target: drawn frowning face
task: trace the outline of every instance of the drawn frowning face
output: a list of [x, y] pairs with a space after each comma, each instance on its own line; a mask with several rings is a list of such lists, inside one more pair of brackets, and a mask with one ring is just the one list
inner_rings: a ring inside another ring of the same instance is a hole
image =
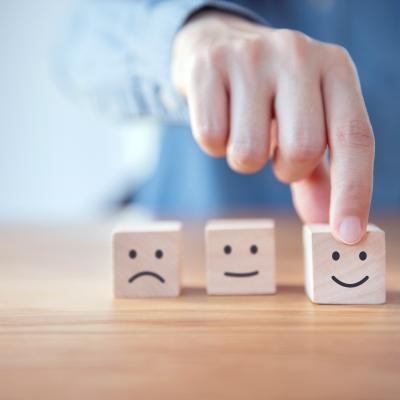
[[[165, 282], [165, 278], [161, 275], [158, 273], [153, 271], [150, 266], [150, 268], [149, 269], [145, 269], [141, 271], [135, 272], [128, 280], [129, 283], [132, 284], [136, 283], [138, 279], [142, 279], [146, 277], [150, 277], [150, 278], [158, 280], [160, 284], [164, 284]], [[164, 257], [164, 252], [160, 249], [158, 249], [154, 251], [154, 256], [155, 260], [160, 260]], [[137, 259], [139, 255], [136, 249], [131, 249], [128, 254], [129, 258], [133, 260]]]
[[117, 297], [161, 297], [174, 296], [178, 295], [180, 290], [179, 251], [179, 231], [177, 229], [170, 231], [165, 231], [119, 232], [114, 235], [114, 287]]

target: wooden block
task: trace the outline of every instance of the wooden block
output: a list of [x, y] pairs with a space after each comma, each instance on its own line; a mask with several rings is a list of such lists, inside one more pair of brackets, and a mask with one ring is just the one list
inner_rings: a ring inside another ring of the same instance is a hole
[[313, 302], [323, 304], [380, 304], [385, 302], [386, 295], [385, 286], [385, 232], [373, 225], [368, 225], [367, 232], [362, 240], [354, 245], [346, 245], [335, 240], [330, 232], [330, 227], [326, 224], [317, 224], [315, 225], [304, 225], [303, 230], [303, 238], [305, 262], [305, 281], [306, 291], [309, 297]]
[[178, 296], [180, 292], [180, 258], [181, 224], [177, 222], [158, 222], [154, 223], [116, 230], [113, 235], [114, 296], [118, 298], [151, 297], [167, 297]]
[[274, 221], [266, 219], [239, 220], [217, 220], [208, 222], [205, 232], [206, 240], [206, 254], [207, 288], [208, 294], [222, 295], [247, 294], [267, 294], [276, 292], [275, 267], [275, 254]]

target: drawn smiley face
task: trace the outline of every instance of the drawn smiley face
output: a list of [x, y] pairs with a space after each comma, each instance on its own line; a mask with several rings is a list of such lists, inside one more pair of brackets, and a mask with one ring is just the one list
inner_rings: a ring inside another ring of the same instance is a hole
[[179, 295], [180, 289], [180, 245], [181, 225], [177, 223], [159, 223], [153, 225], [115, 232], [113, 242], [114, 272], [114, 290], [116, 297], [166, 297]]
[[210, 221], [206, 228], [206, 255], [207, 289], [208, 294], [267, 294], [276, 292], [275, 273], [275, 260], [274, 227], [273, 221], [261, 219], [259, 220], [222, 220]]
[[[369, 277], [370, 276], [366, 275], [359, 280], [354, 282], [344, 282], [334, 275], [332, 275], [331, 278], [335, 283], [343, 287], [348, 288], [354, 288], [360, 286], [366, 282], [368, 281]], [[358, 255], [359, 260], [363, 262], [367, 260], [368, 256], [366, 251], [362, 250]], [[332, 258], [335, 262], [339, 262], [340, 260], [340, 252], [336, 250], [332, 252]]]
[[379, 304], [385, 302], [385, 235], [383, 231], [374, 225], [369, 225], [366, 233], [361, 241], [354, 245], [347, 245], [337, 241], [332, 235], [329, 225], [321, 224], [304, 226], [306, 278], [306, 291], [313, 302], [323, 304]]

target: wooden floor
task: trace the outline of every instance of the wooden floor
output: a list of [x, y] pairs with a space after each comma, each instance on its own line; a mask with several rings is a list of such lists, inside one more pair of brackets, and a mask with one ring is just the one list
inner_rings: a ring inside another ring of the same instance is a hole
[[288, 218], [278, 218], [278, 294], [266, 296], [207, 297], [205, 293], [201, 226], [189, 226], [185, 237], [184, 272], [184, 290], [180, 299], [112, 300], [109, 226], [49, 228], [3, 227], [0, 232], [0, 399], [7, 399], [242, 399], [291, 398], [314, 399], [400, 399], [400, 217], [373, 220], [387, 232], [388, 262], [388, 304], [381, 306], [332, 306], [312, 305], [304, 294], [300, 223]]

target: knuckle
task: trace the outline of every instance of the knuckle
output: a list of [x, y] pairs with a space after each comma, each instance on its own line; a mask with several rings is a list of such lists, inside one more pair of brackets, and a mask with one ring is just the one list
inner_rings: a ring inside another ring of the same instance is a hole
[[206, 67], [210, 64], [210, 54], [209, 50], [202, 50], [192, 54], [190, 59], [189, 62], [189, 67], [193, 70], [195, 71], [200, 70]]
[[287, 184], [288, 184], [292, 183], [299, 179], [290, 171], [286, 171], [286, 170], [277, 166], [279, 165], [275, 162], [273, 166], [274, 173], [276, 178], [281, 182]]
[[322, 154], [319, 149], [306, 147], [299, 147], [294, 149], [288, 153], [288, 160], [294, 164], [306, 164], [318, 161], [321, 157]]
[[329, 60], [328, 65], [328, 69], [333, 68], [335, 73], [336, 77], [354, 75], [356, 70], [352, 59], [347, 49], [339, 45], [331, 44], [327, 44], [329, 45], [325, 45], [328, 50], [328, 55], [327, 59]]
[[287, 53], [290, 58], [292, 62], [302, 62], [308, 59], [312, 41], [309, 37], [302, 33], [297, 31], [286, 29], [279, 29], [275, 31], [275, 35], [277, 42], [278, 46]]
[[342, 46], [334, 44], [331, 44], [327, 46], [329, 48], [332, 55], [336, 60], [345, 64], [350, 63], [351, 59], [351, 57], [347, 49]]
[[267, 153], [259, 147], [254, 145], [237, 143], [232, 146], [229, 152], [230, 163], [235, 167], [233, 168], [243, 172], [253, 172], [258, 170], [262, 168], [265, 164], [267, 160]]
[[239, 57], [238, 59], [248, 64], [253, 65], [259, 65], [262, 61], [264, 53], [264, 47], [265, 45], [263, 37], [260, 35], [253, 35], [252, 37], [239, 39], [234, 42], [233, 47], [237, 56]]
[[372, 132], [371, 126], [367, 122], [356, 120], [354, 120], [341, 126], [337, 127], [335, 137], [339, 148], [351, 148], [356, 149], [361, 148], [363, 151], [368, 150], [373, 151], [375, 144], [374, 136]]
[[213, 46], [204, 48], [193, 53], [188, 61], [188, 68], [192, 76], [193, 75], [198, 76], [198, 74], [202, 73], [206, 70], [209, 70], [214, 68], [218, 65], [223, 62], [226, 52], [225, 46], [219, 44]]
[[188, 65], [187, 70], [189, 77], [191, 81], [196, 81], [198, 77], [200, 77], [202, 72], [204, 71], [204, 67], [206, 64], [206, 59], [204, 58], [204, 54], [198, 53], [196, 53], [191, 56], [188, 61]]
[[246, 47], [248, 56], [251, 56], [252, 58], [259, 59], [262, 54], [263, 54], [264, 48], [264, 42], [263, 38], [259, 35], [256, 35], [246, 40]]
[[207, 129], [201, 128], [197, 130], [196, 139], [202, 148], [212, 153], [220, 153], [225, 147], [225, 141], [226, 133], [221, 129], [215, 130], [217, 129]]
[[207, 58], [209, 63], [213, 65], [217, 65], [223, 63], [226, 57], [227, 52], [227, 48], [225, 44], [216, 44], [209, 48], [209, 49], [207, 53]]
[[322, 157], [325, 151], [325, 147], [322, 142], [320, 144], [316, 143], [310, 143], [310, 141], [304, 139], [304, 135], [296, 135], [296, 141], [290, 143], [285, 146], [285, 149], [282, 149], [288, 162], [295, 165], [298, 164], [306, 164], [315, 163], [319, 161]]

